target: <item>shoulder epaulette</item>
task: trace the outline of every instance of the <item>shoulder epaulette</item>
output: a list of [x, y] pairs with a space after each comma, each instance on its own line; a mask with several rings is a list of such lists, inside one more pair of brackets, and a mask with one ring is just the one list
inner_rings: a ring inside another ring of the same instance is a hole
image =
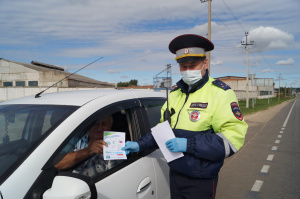
[[169, 92], [172, 92], [180, 88], [180, 86], [179, 88], [176, 84], [175, 87]]
[[220, 80], [216, 80], [212, 82], [213, 84], [221, 88], [226, 91], [226, 90], [231, 89], [229, 86]]

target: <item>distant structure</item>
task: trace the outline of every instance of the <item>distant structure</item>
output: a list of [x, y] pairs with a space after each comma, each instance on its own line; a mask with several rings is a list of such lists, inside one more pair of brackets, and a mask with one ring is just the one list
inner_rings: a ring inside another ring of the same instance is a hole
[[[256, 98], [261, 99], [266, 98], [275, 97], [274, 88], [274, 79], [272, 78], [253, 78], [253, 82], [249, 77], [248, 83], [249, 81], [249, 98]], [[246, 99], [247, 82], [247, 78], [245, 77], [229, 76], [226, 76], [222, 77], [215, 78], [213, 79], [218, 79], [224, 82], [234, 90], [238, 99], [240, 100], [242, 99]]]
[[[0, 58], [0, 87], [48, 87], [63, 79], [71, 73], [64, 71], [64, 68], [34, 61], [30, 64], [13, 61], [8, 60]], [[103, 82], [92, 79], [78, 74], [74, 74], [61, 82], [54, 87], [67, 88], [75, 88], [73, 87], [82, 88], [114, 88], [115, 84], [113, 83]]]
[[[171, 64], [167, 64], [169, 65], [166, 65], [166, 69], [162, 71], [155, 76], [153, 78], [153, 89], [156, 90], [166, 90], [167, 87], [170, 92], [172, 85], [171, 68]], [[166, 70], [166, 76], [158, 76], [165, 72]]]

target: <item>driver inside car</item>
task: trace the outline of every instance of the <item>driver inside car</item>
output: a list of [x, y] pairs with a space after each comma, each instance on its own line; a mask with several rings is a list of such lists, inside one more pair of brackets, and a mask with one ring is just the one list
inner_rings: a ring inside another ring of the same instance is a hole
[[74, 173], [82, 174], [83, 175], [93, 177], [100, 173], [112, 168], [116, 165], [116, 160], [103, 160], [103, 145], [108, 146], [108, 145], [103, 139], [103, 135], [104, 131], [108, 131], [111, 129], [113, 122], [113, 118], [111, 115], [99, 121], [72, 147], [68, 153], [60, 162], [55, 165], [55, 168], [59, 170], [70, 170]]

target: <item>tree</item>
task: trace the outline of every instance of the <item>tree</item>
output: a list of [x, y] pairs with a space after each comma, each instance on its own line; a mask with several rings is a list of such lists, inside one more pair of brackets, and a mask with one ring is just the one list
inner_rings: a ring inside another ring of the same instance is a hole
[[138, 80], [134, 79], [129, 81], [129, 85], [136, 86], [137, 86]]
[[138, 80], [134, 79], [133, 79], [128, 82], [119, 82], [117, 83], [117, 87], [124, 87], [133, 86], [137, 86]]

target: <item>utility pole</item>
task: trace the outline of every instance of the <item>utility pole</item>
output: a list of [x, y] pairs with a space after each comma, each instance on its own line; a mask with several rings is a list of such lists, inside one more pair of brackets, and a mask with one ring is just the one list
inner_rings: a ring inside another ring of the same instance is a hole
[[248, 67], [249, 69], [248, 62], [248, 45], [252, 45], [253, 45], [254, 41], [250, 41], [250, 44], [249, 44], [247, 40], [248, 32], [245, 32], [246, 39], [246, 43], [243, 42], [245, 41], [241, 41], [241, 45], [245, 45], [246, 50], [246, 54], [247, 70], [246, 89], [246, 108], [249, 108], [249, 79], [248, 77], [249, 71]]
[[[210, 42], [211, 40], [211, 1], [213, 0], [200, 0], [202, 4], [203, 3], [208, 1], [208, 33], [207, 38]], [[210, 75], [210, 52], [207, 52], [208, 66], [208, 75]]]
[[252, 108], [254, 108], [254, 99], [253, 92], [253, 88], [254, 82], [253, 84], [254, 80], [254, 79], [256, 75], [256, 74], [249, 74], [252, 76], [250, 77], [251, 79], [252, 94]]
[[278, 100], [280, 100], [280, 79], [282, 78], [281, 73], [280, 73], [278, 77], [279, 81], [279, 87]]

